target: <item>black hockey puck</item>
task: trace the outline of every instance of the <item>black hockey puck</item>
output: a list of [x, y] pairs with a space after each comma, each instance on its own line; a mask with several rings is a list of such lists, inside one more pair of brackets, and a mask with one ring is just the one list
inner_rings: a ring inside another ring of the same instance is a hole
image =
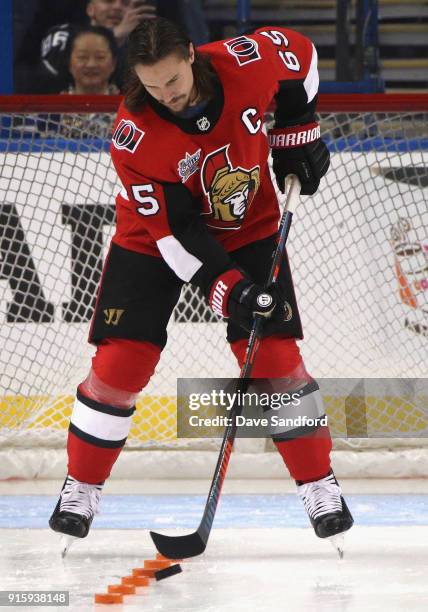
[[157, 571], [154, 574], [157, 581], [164, 579], [171, 576], [182, 572], [182, 568], [181, 568], [180, 564], [175, 564], [171, 566]]

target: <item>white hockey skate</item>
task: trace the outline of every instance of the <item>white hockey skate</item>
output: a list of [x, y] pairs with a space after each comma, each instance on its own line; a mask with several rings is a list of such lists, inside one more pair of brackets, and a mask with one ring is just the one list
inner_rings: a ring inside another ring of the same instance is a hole
[[342, 560], [344, 552], [344, 538], [343, 533], [351, 528], [354, 522], [351, 514], [341, 493], [341, 490], [332, 470], [328, 475], [320, 480], [308, 483], [301, 483], [297, 482], [297, 492], [303, 503], [316, 534], [319, 538], [328, 538]]
[[73, 542], [78, 538], [83, 538], [87, 536], [93, 519], [98, 510], [103, 486], [104, 483], [96, 484], [90, 484], [78, 481], [68, 475], [65, 481], [57, 504], [52, 515], [49, 520], [49, 525], [53, 530], [63, 534], [61, 539], [62, 557], [64, 558]]

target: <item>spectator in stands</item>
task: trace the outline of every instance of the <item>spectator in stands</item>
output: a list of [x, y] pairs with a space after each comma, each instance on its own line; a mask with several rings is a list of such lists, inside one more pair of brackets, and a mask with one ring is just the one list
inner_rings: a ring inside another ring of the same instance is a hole
[[108, 28], [112, 30], [119, 46], [123, 45], [131, 31], [144, 19], [154, 18], [156, 14], [156, 6], [149, 0], [90, 0], [87, 9], [87, 14], [90, 19], [91, 25], [100, 25]]
[[41, 39], [56, 24], [72, 23], [77, 26], [87, 24], [86, 6], [89, 0], [29, 0], [13, 0], [13, 34], [14, 80], [16, 93], [30, 93], [40, 90], [40, 73], [39, 60]]
[[70, 40], [66, 52], [68, 63], [68, 71], [72, 81], [69, 86], [67, 91], [62, 93], [89, 95], [114, 95], [119, 93], [118, 89], [111, 81], [116, 65], [118, 47], [113, 33], [106, 28], [99, 26], [88, 26], [77, 31]]
[[126, 40], [130, 32], [144, 19], [151, 19], [157, 14], [179, 23], [187, 30], [189, 36], [197, 45], [208, 42], [208, 28], [202, 6], [202, 0], [63, 0], [59, 3], [55, 0], [15, 0], [14, 6], [15, 62], [14, 66], [15, 78], [15, 92], [20, 93], [56, 93], [66, 88], [67, 67], [66, 48], [68, 40], [76, 29], [86, 25], [103, 26], [113, 31], [119, 50], [114, 80], [120, 89], [123, 83], [126, 63]]
[[[68, 71], [70, 82], [68, 88], [60, 93], [79, 95], [114, 95], [119, 93], [118, 88], [111, 81], [117, 62], [117, 45], [116, 40], [111, 30], [100, 26], [89, 26], [79, 30], [70, 38], [65, 51], [68, 59]], [[60, 135], [70, 138], [86, 138], [91, 137], [106, 138], [110, 136], [114, 117], [110, 114], [88, 114], [84, 115], [72, 114], [64, 114], [60, 122]]]
[[[156, 13], [156, 8], [150, 0], [90, 0], [87, 5], [86, 10], [88, 25], [108, 28], [113, 33], [119, 50], [117, 60], [114, 81], [120, 89], [123, 81], [126, 61], [126, 40], [129, 33], [143, 20], [155, 17]], [[67, 44], [76, 29], [76, 25], [72, 23], [65, 23], [53, 27], [45, 35], [41, 44], [41, 86], [40, 91], [47, 93], [55, 93], [66, 87], [67, 69]]]

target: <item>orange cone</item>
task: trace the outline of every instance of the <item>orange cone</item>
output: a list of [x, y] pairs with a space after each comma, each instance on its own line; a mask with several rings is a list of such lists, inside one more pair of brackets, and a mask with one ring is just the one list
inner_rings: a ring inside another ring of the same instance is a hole
[[108, 588], [108, 593], [119, 593], [124, 595], [128, 595], [135, 594], [136, 592], [136, 586], [132, 584], [121, 584], [119, 585], [109, 585]]
[[116, 604], [123, 603], [123, 595], [119, 593], [104, 593], [100, 594], [95, 594], [95, 603], [110, 604]]
[[154, 578], [154, 575], [157, 570], [153, 569], [139, 568], [134, 568], [132, 571], [132, 575], [135, 576], [144, 576], [150, 578]]
[[144, 568], [147, 569], [151, 569], [158, 570], [163, 569], [170, 566], [173, 563], [169, 560], [162, 560], [157, 559], [153, 560], [145, 560], [144, 563]]
[[128, 576], [122, 577], [121, 581], [123, 585], [144, 586], [149, 586], [149, 578], [145, 576], [141, 576], [131, 575], [133, 576]]

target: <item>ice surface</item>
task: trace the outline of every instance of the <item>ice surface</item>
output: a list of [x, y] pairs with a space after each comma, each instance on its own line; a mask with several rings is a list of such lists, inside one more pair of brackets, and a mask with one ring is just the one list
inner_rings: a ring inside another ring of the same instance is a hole
[[[162, 529], [174, 527], [192, 529], [198, 524], [205, 506], [206, 495], [103, 495], [101, 502], [101, 512], [93, 522], [92, 528], [125, 529]], [[253, 528], [270, 526], [281, 527], [307, 527], [308, 519], [301, 502], [296, 495], [258, 494], [241, 494], [237, 495], [221, 495], [214, 524], [215, 528]], [[348, 494], [346, 499], [357, 524], [367, 526], [428, 525], [428, 495], [419, 494], [399, 495], [395, 494], [377, 495]], [[0, 528], [8, 527], [17, 528], [45, 528], [58, 496], [38, 495], [0, 495]]]
[[264, 529], [216, 529], [204, 556], [182, 563], [183, 573], [150, 585], [141, 595], [127, 596], [122, 606], [94, 606], [93, 593], [105, 591], [108, 584], [120, 583], [120, 577], [131, 572], [132, 568], [141, 566], [145, 558], [154, 558], [154, 550], [147, 533], [137, 530], [93, 530], [88, 538], [75, 544], [65, 561], [60, 560], [58, 535], [47, 530], [12, 529], [0, 531], [2, 553], [0, 563], [1, 589], [69, 589], [71, 610], [126, 610], [190, 612], [242, 612], [287, 610], [291, 612], [314, 611], [320, 612], [403, 611], [427, 611], [428, 599], [426, 572], [428, 565], [428, 527], [356, 527], [347, 534], [345, 559], [341, 562], [329, 544], [316, 538], [311, 530], [306, 528]]
[[[224, 495], [206, 553], [201, 557], [182, 562], [183, 573], [151, 585], [140, 594], [126, 597], [122, 606], [94, 606], [94, 593], [106, 591], [107, 585], [117, 583], [135, 567], [142, 567], [144, 559], [154, 558], [155, 551], [145, 525], [172, 535], [171, 525], [180, 525], [180, 535], [197, 525], [204, 496], [143, 496], [111, 495], [103, 498], [103, 514], [96, 518], [89, 537], [74, 544], [65, 560], [61, 560], [59, 535], [39, 526], [44, 524], [56, 500], [51, 496], [2, 496], [0, 507], [0, 589], [64, 589], [70, 592], [70, 611], [128, 610], [182, 612], [268, 612], [272, 611], [303, 612], [428, 611], [428, 497], [424, 495], [351, 495], [346, 497], [358, 523], [345, 538], [345, 557], [342, 562], [329, 543], [316, 538], [294, 495]], [[120, 522], [139, 524], [139, 529], [116, 529]]]

